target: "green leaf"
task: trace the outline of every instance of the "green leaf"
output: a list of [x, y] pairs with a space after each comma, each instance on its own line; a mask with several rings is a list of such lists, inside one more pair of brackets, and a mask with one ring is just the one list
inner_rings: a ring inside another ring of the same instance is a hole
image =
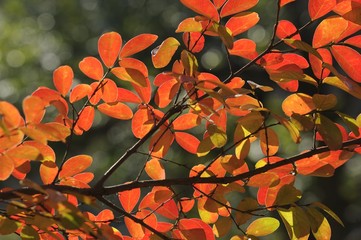
[[259, 236], [265, 236], [270, 234], [277, 230], [280, 224], [278, 220], [274, 218], [270, 217], [265, 217], [257, 219], [251, 223], [248, 227], [246, 231], [247, 235], [250, 235], [258, 237]]
[[307, 240], [310, 233], [310, 227], [309, 222], [307, 216], [302, 208], [296, 206], [288, 209], [283, 209], [281, 208], [277, 209], [278, 212], [285, 226], [288, 233], [290, 239], [294, 240], [303, 239]]
[[331, 239], [331, 229], [330, 225], [325, 217], [318, 211], [315, 208], [311, 207], [307, 207], [306, 209], [306, 213], [308, 218], [310, 222], [311, 229], [314, 237], [317, 240]]
[[350, 116], [343, 113], [337, 111], [336, 113], [338, 114], [349, 128], [356, 136], [358, 136], [360, 135], [359, 130], [358, 124], [356, 120], [357, 119], [355, 119]]

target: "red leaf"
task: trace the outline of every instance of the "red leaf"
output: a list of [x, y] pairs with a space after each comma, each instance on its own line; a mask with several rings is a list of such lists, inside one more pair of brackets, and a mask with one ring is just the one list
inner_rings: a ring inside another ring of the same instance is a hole
[[175, 79], [171, 79], [171, 80], [164, 83], [159, 87], [156, 93], [155, 99], [155, 103], [161, 108], [167, 107], [174, 98], [178, 91], [179, 91], [180, 83]]
[[72, 68], [68, 66], [59, 66], [53, 73], [53, 82], [56, 88], [61, 95], [64, 96], [68, 93], [71, 87], [73, 78], [74, 78], [74, 74]]
[[244, 12], [246, 13], [241, 13], [234, 16], [229, 19], [225, 25], [232, 33], [232, 37], [240, 34], [248, 30], [254, 26], [255, 25], [256, 25], [259, 20], [259, 16], [258, 13], [254, 12]]
[[[289, 38], [299, 40], [301, 40], [301, 37], [299, 33], [295, 34], [297, 31], [297, 29], [293, 23], [287, 20], [280, 20], [278, 23], [277, 29], [276, 32], [276, 36], [280, 39]], [[293, 35], [292, 36], [292, 37], [289, 36]]]
[[235, 55], [238, 56], [251, 60], [255, 58], [258, 54], [256, 50], [256, 46], [255, 42], [249, 39], [239, 39], [234, 42], [233, 48], [228, 50], [231, 55]]
[[76, 85], [72, 90], [70, 94], [69, 101], [72, 103], [76, 102], [90, 94], [90, 93], [92, 90], [92, 88], [87, 84], [78, 84], [80, 85]]
[[183, 5], [189, 8], [195, 12], [204, 16], [216, 22], [219, 22], [219, 15], [216, 8], [210, 0], [180, 0]]
[[44, 116], [45, 112], [45, 107], [44, 103], [42, 99], [36, 96], [27, 96], [23, 101], [23, 109], [25, 117], [26, 123], [33, 123], [35, 124], [40, 123]]
[[87, 155], [78, 155], [73, 157], [72, 157], [67, 160], [62, 167], [62, 168], [59, 174], [59, 179], [65, 178], [66, 177], [70, 177], [74, 176], [74, 175], [82, 172], [89, 167], [92, 163], [92, 157]]
[[120, 102], [116, 102], [118, 103], [103, 103], [97, 106], [98, 110], [104, 114], [108, 115], [108, 116], [122, 120], [128, 120], [132, 118], [133, 117], [133, 113], [131, 109], [126, 105]]
[[180, 146], [187, 151], [193, 154], [196, 154], [199, 146], [200, 142], [197, 138], [190, 134], [185, 132], [175, 132], [175, 139]]
[[135, 137], [138, 138], [143, 138], [150, 130], [153, 126], [155, 122], [155, 120], [153, 117], [152, 113], [149, 109], [141, 106], [135, 114], [132, 120], [132, 131]]
[[88, 131], [91, 127], [93, 123], [95, 113], [94, 108], [95, 107], [90, 106], [86, 106], [80, 113], [80, 114], [79, 118], [77, 122], [77, 126], [82, 130], [84, 131]]
[[[109, 32], [104, 34], [99, 38], [98, 43], [98, 51], [101, 58], [103, 62], [106, 67], [111, 68], [115, 63], [118, 57], [122, 44], [122, 39], [120, 35], [118, 33], [114, 32]], [[95, 79], [98, 80], [100, 79]]]
[[212, 229], [209, 225], [203, 222], [202, 220], [194, 218], [191, 218], [187, 219], [180, 219], [178, 223], [178, 227], [182, 234], [188, 239], [206, 240], [210, 240], [215, 239]]
[[351, 37], [344, 41], [346, 43], [350, 45], [352, 45], [356, 47], [361, 48], [361, 35], [357, 35], [352, 37]]
[[357, 51], [347, 46], [335, 45], [334, 44], [331, 48], [332, 55], [333, 55], [338, 63], [341, 67], [351, 78], [357, 82], [361, 83], [361, 73], [360, 69], [361, 63], [361, 54]]
[[174, 54], [178, 48], [180, 44], [175, 38], [171, 37], [170, 37], [163, 41], [161, 45], [156, 48], [152, 51], [152, 61], [155, 68], [162, 68], [168, 65], [168, 64], [171, 60]]
[[79, 63], [79, 67], [82, 72], [87, 76], [90, 78], [98, 81], [102, 79], [104, 74], [104, 70], [102, 65], [100, 61], [97, 58], [93, 57], [86, 57]]
[[135, 189], [124, 191], [118, 193], [118, 198], [122, 206], [126, 212], [130, 213], [134, 208], [138, 202], [141, 193], [140, 188], [135, 188]]
[[[330, 70], [322, 66], [323, 62], [325, 62], [331, 65], [332, 65], [332, 56], [329, 50], [324, 48], [321, 48], [317, 49], [317, 51], [321, 56], [322, 57], [322, 61], [318, 58], [312, 54], [309, 54], [309, 59], [311, 66], [313, 72], [315, 76], [319, 79], [323, 79], [329, 75], [330, 74]], [[322, 77], [321, 75], [322, 73]]]
[[255, 6], [258, 2], [258, 0], [250, 0], [246, 1], [242, 0], [228, 0], [222, 8], [220, 13], [221, 17], [223, 17], [235, 14], [249, 9]]
[[282, 7], [291, 2], [294, 2], [296, 0], [281, 0], [280, 3], [281, 8]]
[[336, 0], [309, 0], [308, 5], [308, 10], [311, 20], [314, 20], [319, 18], [325, 15], [331, 11], [336, 5]]
[[112, 211], [108, 209], [105, 209], [103, 210], [96, 216], [95, 221], [106, 222], [108, 222], [114, 220], [114, 215]]
[[152, 88], [150, 84], [149, 78], [147, 76], [146, 81], [146, 87], [142, 87], [136, 84], [132, 84], [133, 87], [141, 99], [143, 103], [149, 103], [151, 99], [151, 96]]
[[158, 36], [153, 34], [141, 34], [131, 39], [126, 43], [121, 51], [120, 56], [120, 58], [124, 58], [130, 56], [139, 52], [147, 48], [151, 45], [157, 40]]
[[174, 138], [173, 134], [169, 129], [165, 129], [165, 127], [161, 127], [158, 132], [153, 135], [150, 141], [149, 148], [149, 150], [154, 157], [163, 158], [167, 153], [174, 140]]
[[91, 90], [88, 94], [88, 98], [91, 104], [94, 105], [98, 104], [98, 103], [102, 97], [101, 85], [100, 82], [94, 82], [90, 84]]
[[344, 33], [348, 26], [348, 21], [341, 17], [337, 16], [332, 16], [323, 20], [317, 27], [314, 33], [313, 38], [312, 45], [315, 49], [316, 48], [322, 47], [332, 42], [337, 42], [336, 40]]

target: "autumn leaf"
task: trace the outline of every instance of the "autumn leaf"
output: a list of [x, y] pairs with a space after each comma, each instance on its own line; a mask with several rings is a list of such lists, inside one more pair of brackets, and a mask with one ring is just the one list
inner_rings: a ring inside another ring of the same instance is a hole
[[151, 45], [157, 40], [158, 36], [153, 34], [140, 34], [126, 42], [123, 47], [120, 53], [120, 58], [123, 58], [128, 57], [137, 53], [147, 48]]
[[82, 72], [87, 76], [92, 79], [98, 81], [102, 79], [104, 74], [104, 70], [102, 65], [100, 61], [96, 58], [92, 57], [86, 57], [79, 63], [79, 67]]
[[308, 10], [311, 20], [314, 20], [319, 18], [325, 15], [331, 11], [336, 5], [336, 0], [309, 0], [308, 5]]
[[181, 2], [183, 5], [197, 13], [202, 15], [216, 22], [219, 22], [219, 15], [216, 8], [210, 0], [181, 0]]
[[69, 91], [71, 87], [74, 76], [74, 74], [72, 68], [66, 65], [64, 66], [58, 67], [53, 73], [53, 82], [56, 88], [62, 96], [65, 96]]
[[168, 65], [177, 49], [180, 44], [175, 38], [171, 37], [170, 37], [163, 41], [161, 45], [156, 48], [152, 51], [152, 61], [155, 68], [162, 68]]
[[92, 164], [92, 157], [87, 155], [78, 155], [68, 159], [63, 165], [59, 173], [59, 179], [73, 176], [76, 174], [83, 172], [86, 169]]

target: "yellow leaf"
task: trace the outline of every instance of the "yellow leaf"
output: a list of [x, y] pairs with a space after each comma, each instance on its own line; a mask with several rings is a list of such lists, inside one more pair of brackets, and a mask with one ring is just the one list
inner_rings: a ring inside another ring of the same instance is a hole
[[265, 217], [257, 219], [251, 223], [248, 227], [246, 231], [247, 235], [257, 236], [265, 236], [270, 234], [277, 230], [280, 224], [278, 220], [274, 218], [270, 217]]

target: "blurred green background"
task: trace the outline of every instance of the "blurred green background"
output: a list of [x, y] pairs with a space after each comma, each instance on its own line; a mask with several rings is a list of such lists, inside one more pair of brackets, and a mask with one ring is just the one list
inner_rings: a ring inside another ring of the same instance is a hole
[[[169, 36], [174, 36], [180, 40], [182, 35], [174, 32], [181, 19], [195, 15], [175, 0], [63, 0], [49, 0], [45, 1], [35, 0], [0, 0], [0, 98], [21, 107], [21, 100], [41, 85], [52, 87], [52, 71], [59, 66], [67, 64], [73, 67], [76, 77], [76, 82], [91, 82], [78, 72], [78, 64], [84, 56], [97, 56], [97, 39], [103, 33], [109, 31], [118, 31], [125, 42], [140, 33], [152, 33], [160, 36], [154, 47]], [[330, 219], [334, 239], [357, 240], [361, 234], [361, 157], [350, 160], [345, 166], [338, 169], [335, 176], [331, 178], [318, 178], [304, 177], [297, 179], [297, 185], [304, 193], [303, 202], [319, 200], [335, 211], [343, 220], [345, 224], [343, 228]], [[98, 178], [136, 139], [130, 134], [130, 121], [119, 122], [97, 115], [94, 123], [95, 129], [76, 139], [71, 150], [71, 154], [90, 154], [95, 158], [92, 168]], [[260, 23], [242, 36], [254, 39], [260, 51], [266, 46], [270, 37], [275, 11], [275, 1], [260, 0], [257, 10], [261, 18]], [[224, 53], [218, 40], [209, 39], [210, 44], [199, 57], [202, 70], [211, 71], [221, 77], [227, 76], [228, 72]], [[293, 21], [298, 28], [308, 21], [307, 1], [298, 1], [285, 7], [280, 17]], [[339, 91], [334, 92], [343, 100], [338, 103], [340, 110], [354, 117], [361, 111], [360, 101]], [[144, 164], [144, 156], [139, 155], [127, 164], [124, 171], [120, 171], [112, 178], [111, 183], [127, 180], [132, 180], [136, 171], [132, 170], [135, 165]], [[262, 84], [275, 86], [262, 71], [252, 66], [242, 77]], [[272, 109], [278, 109], [287, 93], [282, 90], [263, 96], [266, 106]], [[183, 153], [179, 148], [175, 147], [166, 157], [181, 163], [185, 161], [196, 161], [200, 163], [205, 161]], [[302, 146], [294, 146], [286, 142], [281, 146], [283, 155], [289, 156], [308, 146], [306, 141]], [[148, 64], [151, 78], [159, 72], [150, 67], [150, 48], [137, 56]], [[302, 34], [306, 42], [312, 39], [313, 28]], [[60, 159], [65, 149], [61, 144], [55, 144]], [[186, 175], [175, 170], [174, 166], [168, 168], [176, 176]], [[256, 149], [249, 159], [257, 160]], [[235, 66], [244, 63], [235, 57]], [[303, 90], [308, 91], [307, 86], [301, 86]], [[279, 134], [284, 134], [280, 128]], [[141, 150], [146, 153], [146, 147]]]

